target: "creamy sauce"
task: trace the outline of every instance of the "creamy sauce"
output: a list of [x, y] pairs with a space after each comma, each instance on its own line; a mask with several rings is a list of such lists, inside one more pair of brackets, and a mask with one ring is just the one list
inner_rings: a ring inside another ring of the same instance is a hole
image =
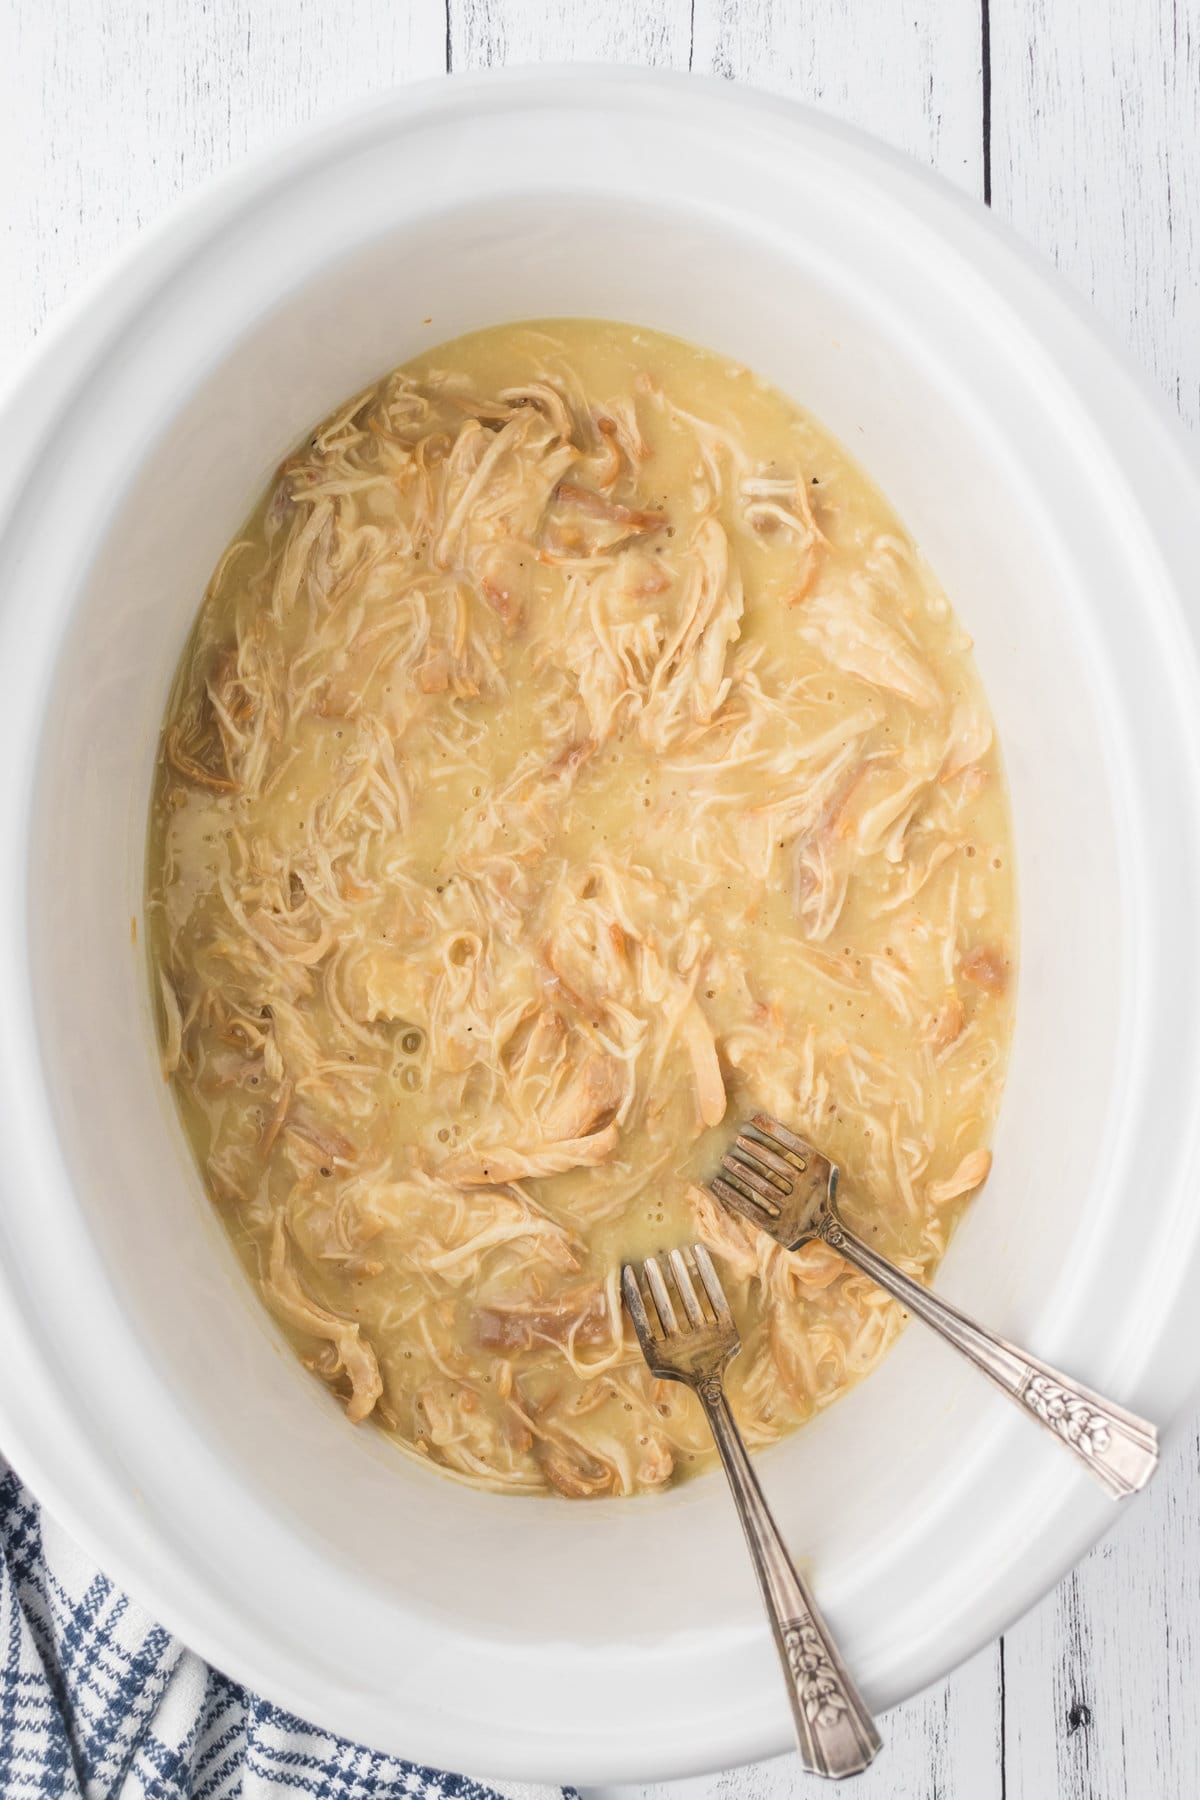
[[847, 1219], [908, 1271], [930, 1278], [967, 1194], [985, 1178], [1011, 1028], [1015, 924], [1010, 819], [990, 719], [963, 633], [929, 570], [879, 493], [827, 432], [751, 372], [668, 337], [613, 324], [555, 322], [487, 330], [421, 357], [328, 420], [288, 462], [214, 575], [170, 700], [153, 811], [148, 874], [152, 956], [162, 984], [164, 1057], [206, 1185], [247, 1267], [306, 1362], [363, 1418], [449, 1473], [515, 1492], [628, 1493], [674, 1480], [710, 1459], [707, 1429], [689, 1393], [649, 1378], [618, 1304], [619, 1262], [699, 1236], [711, 1246], [743, 1332], [728, 1388], [749, 1442], [766, 1444], [832, 1401], [879, 1360], [901, 1323], [896, 1306], [821, 1244], [788, 1256], [700, 1192], [739, 1117], [770, 1110], [840, 1163]]

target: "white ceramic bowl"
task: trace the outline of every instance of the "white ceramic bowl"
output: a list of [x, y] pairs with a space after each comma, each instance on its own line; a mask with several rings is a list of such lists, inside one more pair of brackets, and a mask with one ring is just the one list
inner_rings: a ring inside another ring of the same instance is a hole
[[[591, 1780], [675, 1775], [772, 1753], [789, 1741], [783, 1694], [735, 1522], [719, 1478], [636, 1503], [560, 1504], [474, 1494], [400, 1460], [375, 1433], [354, 1430], [289, 1353], [251, 1295], [208, 1209], [156, 1067], [142, 950], [131, 946], [156, 733], [175, 661], [214, 560], [283, 452], [336, 401], [424, 345], [486, 323], [535, 314], [601, 314], [665, 328], [744, 359], [816, 411], [878, 478], [928, 553], [974, 638], [1005, 746], [1015, 805], [1023, 912], [1021, 1011], [993, 1178], [946, 1258], [943, 1291], [1087, 1380], [1168, 1424], [1185, 1405], [1198, 1373], [1197, 961], [1200, 705], [1192, 599], [1200, 492], [1181, 437], [1061, 291], [978, 207], [861, 137], [784, 102], [714, 84], [600, 71], [542, 71], [416, 87], [311, 133], [226, 180], [149, 236], [50, 333], [0, 415], [0, 1078], [5, 1127], [0, 1177], [0, 1443], [98, 1559], [201, 1653], [280, 1703], [370, 1743], [442, 1765], [503, 1775]], [[869, 1383], [761, 1462], [764, 1482], [872, 1702], [881, 1709], [943, 1674], [1061, 1577], [1113, 1515], [1064, 1455], [916, 1327]]]

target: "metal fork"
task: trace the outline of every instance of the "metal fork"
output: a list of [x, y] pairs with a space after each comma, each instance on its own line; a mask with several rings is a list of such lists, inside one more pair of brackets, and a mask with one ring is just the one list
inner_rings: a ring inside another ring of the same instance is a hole
[[641, 1273], [627, 1263], [622, 1272], [622, 1288], [644, 1357], [654, 1375], [688, 1384], [700, 1398], [718, 1448], [750, 1550], [787, 1685], [802, 1763], [812, 1772], [835, 1779], [861, 1772], [882, 1747], [875, 1725], [841, 1659], [804, 1579], [795, 1569], [770, 1512], [724, 1394], [722, 1372], [741, 1346], [738, 1332], [707, 1250], [698, 1246], [669, 1252], [667, 1275], [654, 1256], [646, 1260]]
[[824, 1241], [962, 1352], [1014, 1401], [1064, 1443], [1115, 1500], [1133, 1494], [1147, 1483], [1158, 1462], [1158, 1442], [1154, 1426], [988, 1331], [902, 1272], [848, 1229], [836, 1207], [839, 1168], [807, 1142], [768, 1115], [758, 1114], [744, 1127], [722, 1162], [722, 1173], [708, 1184], [716, 1199], [792, 1250], [815, 1238]]

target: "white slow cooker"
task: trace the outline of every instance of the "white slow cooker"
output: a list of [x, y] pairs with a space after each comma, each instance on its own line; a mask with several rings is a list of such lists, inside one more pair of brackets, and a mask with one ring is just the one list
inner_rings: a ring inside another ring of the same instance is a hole
[[[1200, 1377], [1198, 1152], [1200, 745], [1195, 579], [1200, 487], [1183, 437], [1063, 289], [976, 205], [864, 138], [789, 103], [713, 82], [612, 71], [539, 71], [421, 85], [305, 133], [181, 207], [50, 330], [0, 409], [0, 1441], [48, 1507], [164, 1622], [229, 1674], [323, 1725], [422, 1761], [499, 1776], [591, 1781], [680, 1775], [776, 1752], [790, 1740], [785, 1698], [736, 1522], [719, 1475], [647, 1500], [574, 1504], [477, 1494], [403, 1460], [378, 1433], [355, 1429], [283, 1346], [211, 1216], [157, 1065], [140, 922], [145, 827], [156, 736], [175, 663], [214, 561], [280, 458], [337, 401], [424, 346], [485, 324], [532, 315], [603, 315], [669, 330], [748, 362], [816, 413], [879, 481], [921, 543], [971, 634], [1004, 740], [1018, 838], [1022, 969], [1018, 1030], [992, 1176], [939, 1274], [940, 1290], [1045, 1357], [1169, 1427]], [[943, 1675], [1055, 1583], [1115, 1515], [1069, 1458], [919, 1327], [860, 1390], [760, 1461], [762, 1480], [870, 1701], [880, 1710]]]

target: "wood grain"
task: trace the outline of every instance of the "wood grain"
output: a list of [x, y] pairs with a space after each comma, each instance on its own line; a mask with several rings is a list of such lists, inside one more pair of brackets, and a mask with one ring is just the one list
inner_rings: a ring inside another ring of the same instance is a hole
[[1189, 1800], [1200, 1792], [1200, 1519], [1197, 1512], [1197, 1449], [1190, 1432], [1139, 1507], [1005, 1642], [1007, 1800], [1100, 1800], [1128, 1795], [1138, 1800]]
[[[1158, 5], [1093, 4], [1091, 0], [991, 0], [992, 205], [1056, 262], [1194, 427], [1200, 420], [1200, 0]], [[1200, 1444], [1193, 1427], [1138, 1508], [1005, 1642], [1006, 1800], [1116, 1800], [1190, 1800], [1200, 1788]]]
[[861, 9], [834, 0], [695, 0], [693, 68], [747, 80], [810, 102], [885, 139], [972, 192], [982, 194], [983, 160], [980, 17], [975, 0], [879, 0]]
[[15, 357], [46, 317], [103, 261], [180, 195], [282, 132], [360, 95], [445, 70], [445, 22], [441, 2], [391, 5], [372, 0], [260, 0], [156, 0], [149, 7], [138, 0], [6, 0], [0, 17], [0, 368]]
[[447, 39], [452, 70], [521, 63], [598, 61], [687, 69], [691, 43], [691, 0], [588, 0], [587, 4], [545, 4], [538, 0], [522, 4], [509, 0], [447, 0]]
[[[952, 1681], [888, 1713], [882, 1727], [886, 1746], [876, 1762], [846, 1790], [856, 1800], [1002, 1800], [998, 1692], [998, 1646], [991, 1646], [960, 1669]], [[749, 1767], [685, 1782], [581, 1789], [582, 1800], [813, 1800], [832, 1792], [827, 1784], [804, 1774], [791, 1754]]]
[[[597, 0], [579, 7], [528, 0], [174, 0], [5, 0], [0, 26], [0, 376], [50, 313], [111, 251], [205, 177], [294, 125], [398, 81], [497, 62], [598, 59], [696, 69], [784, 90], [869, 129], [979, 195], [990, 170], [992, 202], [1085, 292], [1193, 425], [1200, 421], [1200, 0], [874, 0], [868, 9], [830, 0]], [[856, 1800], [1185, 1800], [1200, 1796], [1200, 1443], [1193, 1432], [1175, 1451], [1162, 1479], [1109, 1540], [1024, 1622], [940, 1687], [887, 1715], [885, 1758], [855, 1786]], [[822, 1792], [787, 1758], [695, 1782], [620, 1791], [627, 1800], [777, 1800]]]
[[1029, 239], [1049, 254], [1079, 290], [1092, 298], [1101, 314], [1193, 426], [1200, 421], [1200, 3], [1196, 0], [1162, 0], [1130, 4], [1107, 0], [991, 0], [991, 41], [994, 204]]

